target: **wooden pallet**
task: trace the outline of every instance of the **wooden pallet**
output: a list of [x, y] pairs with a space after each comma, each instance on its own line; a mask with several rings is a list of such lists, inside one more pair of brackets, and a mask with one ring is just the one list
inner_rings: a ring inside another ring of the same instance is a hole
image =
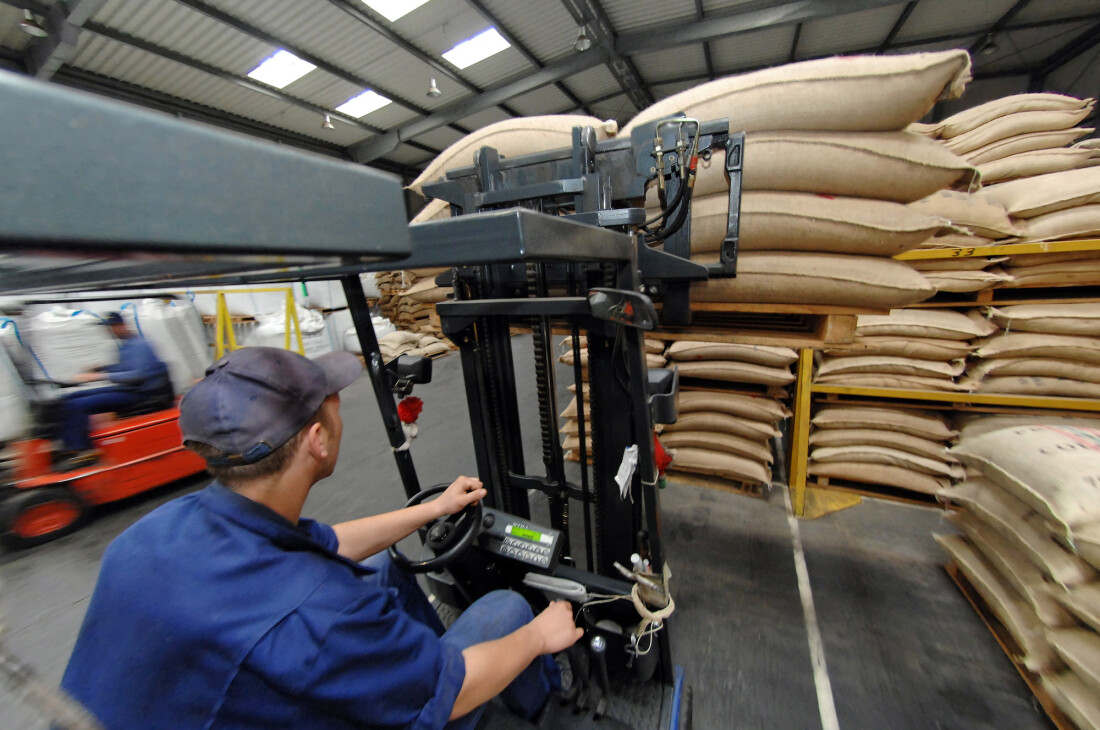
[[811, 475], [807, 477], [807, 486], [855, 494], [861, 496], [938, 509], [957, 509], [957, 507], [940, 502], [935, 495], [891, 486], [865, 483]]
[[1022, 651], [1007, 629], [996, 617], [992, 610], [952, 559], [944, 567], [947, 573], [993, 635], [1009, 660], [1031, 690], [1035, 698], [1058, 730], [1076, 730], [1076, 726], [1057, 706], [1041, 684], [1038, 676], [1026, 668], [1016, 657], [1022, 655]]
[[767, 497], [770, 485], [745, 483], [716, 476], [687, 472], [680, 470], [670, 469], [666, 475], [668, 481], [704, 488], [711, 489], [763, 499]]
[[779, 305], [697, 303], [692, 305], [692, 324], [685, 327], [661, 326], [658, 330], [645, 334], [648, 339], [671, 341], [680, 340], [692, 340], [778, 346], [794, 348], [819, 348], [826, 345], [849, 343], [854, 338], [857, 314], [873, 311], [837, 307]]

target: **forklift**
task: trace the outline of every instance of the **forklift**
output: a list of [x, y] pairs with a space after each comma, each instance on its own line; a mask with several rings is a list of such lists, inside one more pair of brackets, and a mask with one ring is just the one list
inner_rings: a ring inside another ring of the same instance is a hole
[[[31, 142], [3, 152], [18, 170], [21, 155], [32, 155], [44, 178], [35, 186], [75, 200], [60, 216], [30, 190], [0, 197], [0, 243], [14, 251], [0, 261], [0, 292], [33, 292], [183, 285], [337, 279], [341, 281], [409, 505], [425, 501], [443, 490], [420, 485], [396, 400], [431, 380], [431, 361], [402, 357], [388, 364], [382, 358], [359, 275], [367, 271], [444, 267], [455, 297], [436, 306], [444, 332], [459, 348], [478, 474], [489, 492], [485, 500], [419, 531], [426, 552], [414, 559], [393, 546], [390, 556], [405, 570], [422, 574], [444, 610], [458, 612], [489, 591], [508, 588], [525, 596], [536, 613], [551, 600], [570, 600], [585, 636], [566, 653], [563, 691], [531, 725], [492, 703], [480, 727], [657, 729], [691, 727], [691, 694], [673, 654], [668, 627], [674, 619], [674, 566], [669, 566], [662, 546], [654, 425], [676, 421], [677, 372], [646, 367], [643, 334], [661, 322], [687, 324], [690, 283], [735, 274], [743, 135], [729, 132], [726, 120], [703, 123], [679, 116], [638, 129], [628, 138], [597, 143], [592, 128], [577, 127], [570, 148], [508, 159], [482, 147], [470, 168], [454, 170], [424, 191], [451, 204], [451, 219], [409, 225], [393, 212], [403, 210], [397, 183], [362, 167], [296, 154], [0, 73], [0, 129], [23, 131]], [[690, 205], [694, 166], [717, 149], [724, 152], [731, 183], [729, 225], [717, 264], [706, 266], [690, 261]], [[567, 468], [557, 433], [557, 390], [551, 336], [565, 331], [573, 348], [578, 402], [587, 380], [591, 409], [578, 408], [581, 449], [578, 469]], [[525, 463], [510, 332], [515, 325], [532, 331], [543, 469], [531, 474]], [[91, 193], [65, 176], [72, 157], [107, 168], [114, 187]], [[104, 257], [80, 276], [68, 265], [42, 269], [41, 255], [90, 257], [95, 246]], [[312, 218], [310, 197], [293, 194], [302, 189], [333, 190], [322, 221]], [[639, 203], [652, 183], [660, 186], [662, 211], [650, 219]], [[241, 170], [264, 172], [257, 186], [235, 184]], [[292, 172], [296, 184], [285, 189], [270, 181]], [[587, 338], [587, 369], [579, 356], [581, 335]], [[204, 210], [205, 220], [190, 219], [188, 210]], [[46, 226], [35, 216], [54, 213]], [[20, 273], [37, 266], [33, 280]]]

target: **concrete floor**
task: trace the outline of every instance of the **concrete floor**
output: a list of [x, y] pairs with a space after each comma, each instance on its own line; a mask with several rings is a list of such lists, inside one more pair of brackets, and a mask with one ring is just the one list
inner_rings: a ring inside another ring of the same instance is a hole
[[[1050, 728], [1025, 685], [941, 567], [943, 558], [930, 534], [950, 530], [936, 510], [869, 500], [855, 508], [799, 525], [836, 715], [841, 728]], [[764, 500], [674, 483], [661, 493], [662, 526], [678, 610], [670, 623], [674, 661], [683, 666], [693, 691], [695, 728], [820, 728], [822, 723], [786, 508], [780, 490]], [[129, 524], [167, 500], [205, 486], [205, 478], [171, 486], [96, 512], [92, 521], [75, 534], [36, 549], [0, 555], [0, 618], [6, 646], [50, 683], [59, 681], [91, 593], [102, 551]], [[338, 472], [315, 488], [306, 505], [306, 515], [329, 522], [400, 508], [404, 499], [388, 444], [382, 436], [372, 390], [365, 377], [343, 392], [344, 440]], [[436, 360], [433, 384], [416, 389], [426, 403], [413, 453], [422, 485], [444, 482], [461, 473], [476, 474], [457, 354]], [[46, 728], [46, 723], [4, 686], [0, 684], [0, 728]], [[514, 343], [520, 396], [534, 394], [529, 337], [516, 337]], [[528, 467], [537, 463], [537, 413], [531, 408], [524, 431], [531, 443]]]

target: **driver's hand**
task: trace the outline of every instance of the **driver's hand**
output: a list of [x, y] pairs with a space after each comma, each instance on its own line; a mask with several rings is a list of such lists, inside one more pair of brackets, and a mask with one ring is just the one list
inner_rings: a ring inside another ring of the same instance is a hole
[[487, 490], [483, 488], [482, 482], [474, 477], [460, 476], [433, 502], [439, 506], [441, 516], [455, 514], [471, 504], [476, 503], [487, 495]]
[[572, 645], [583, 636], [583, 630], [575, 625], [571, 604], [566, 601], [554, 601], [528, 624], [528, 628], [542, 639], [542, 654], [552, 654], [562, 651]]
[[101, 373], [91, 372], [83, 372], [70, 377], [72, 382], [81, 383], [87, 383], [106, 379]]

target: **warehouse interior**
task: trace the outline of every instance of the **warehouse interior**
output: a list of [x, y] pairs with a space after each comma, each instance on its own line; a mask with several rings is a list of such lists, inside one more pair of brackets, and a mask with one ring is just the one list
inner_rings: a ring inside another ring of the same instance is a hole
[[[572, 538], [576, 567], [603, 573], [615, 531], [595, 497], [620, 465], [601, 442], [627, 437], [598, 419], [607, 402], [632, 407], [636, 374], [676, 373], [675, 417], [650, 398], [629, 515], [651, 531], [676, 615], [648, 627], [681, 676], [657, 668], [657, 711], [618, 682], [596, 688], [562, 727], [1100, 728], [1100, 500], [1094, 494], [1100, 426], [1100, 166], [1094, 99], [1100, 90], [1100, 0], [819, 0], [570, 0], [518, 3], [499, 0], [285, 0], [0, 0], [0, 63], [7, 185], [0, 184], [0, 338], [15, 391], [5, 390], [5, 498], [30, 494], [25, 462], [43, 445], [30, 406], [16, 398], [110, 362], [116, 346], [98, 322], [115, 311], [165, 359], [177, 397], [223, 352], [258, 344], [319, 354], [351, 349], [368, 365], [409, 354], [431, 359], [432, 381], [414, 387], [424, 411], [397, 425], [408, 387], [381, 394], [373, 371], [343, 392], [344, 446], [336, 472], [312, 490], [303, 514], [327, 523], [401, 508], [411, 483], [442, 485], [462, 473], [495, 480], [495, 457], [511, 462], [506, 479], [529, 487], [530, 520]], [[5, 536], [0, 558], [0, 727], [47, 728], [107, 544], [159, 505], [208, 486], [210, 475], [182, 461], [178, 472], [126, 495], [88, 499], [65, 535], [20, 534], [17, 508], [0, 506]], [[195, 200], [148, 210], [125, 202], [139, 185], [124, 170], [174, 130], [190, 129], [144, 172], [173, 175], [167, 161], [211, 143], [208, 170], [228, 170], [224, 202], [195, 186]], [[546, 212], [637, 236], [639, 251], [622, 269], [603, 264], [608, 293], [634, 286], [610, 311], [590, 292], [584, 312], [640, 337], [572, 326], [575, 275], [617, 243], [532, 220]], [[527, 266], [525, 283], [502, 284], [504, 255], [469, 213], [489, 211], [527, 235], [545, 232], [565, 252]], [[280, 225], [263, 226], [247, 255], [222, 271], [174, 257], [173, 245], [207, 253], [233, 237], [278, 200], [288, 200]], [[630, 192], [600, 179], [601, 198], [552, 177], [583, 158], [589, 183], [636, 160], [646, 186]], [[483, 318], [506, 297], [522, 298], [503, 329], [467, 326], [461, 306], [485, 298]], [[16, 99], [56, 100], [103, 112], [102, 119], [65, 121]], [[710, 274], [688, 284], [642, 253], [659, 250]], [[515, 399], [515, 414], [500, 405], [475, 370]], [[623, 314], [626, 302], [658, 320], [652, 330]], [[80, 198], [121, 171], [118, 191]], [[272, 162], [252, 188], [248, 158]], [[478, 727], [519, 727], [497, 711]], [[92, 418], [105, 434], [125, 413]], [[518, 453], [493, 442], [511, 429]], [[277, 179], [276, 169], [302, 169], [301, 178]], [[392, 263], [366, 257], [390, 245]], [[390, 196], [356, 204], [363, 189]], [[409, 555], [426, 551], [411, 537], [402, 543]], [[86, 474], [77, 467], [50, 489]], [[156, 255], [127, 262], [131, 248]], [[638, 217], [600, 218], [630, 208]]]

